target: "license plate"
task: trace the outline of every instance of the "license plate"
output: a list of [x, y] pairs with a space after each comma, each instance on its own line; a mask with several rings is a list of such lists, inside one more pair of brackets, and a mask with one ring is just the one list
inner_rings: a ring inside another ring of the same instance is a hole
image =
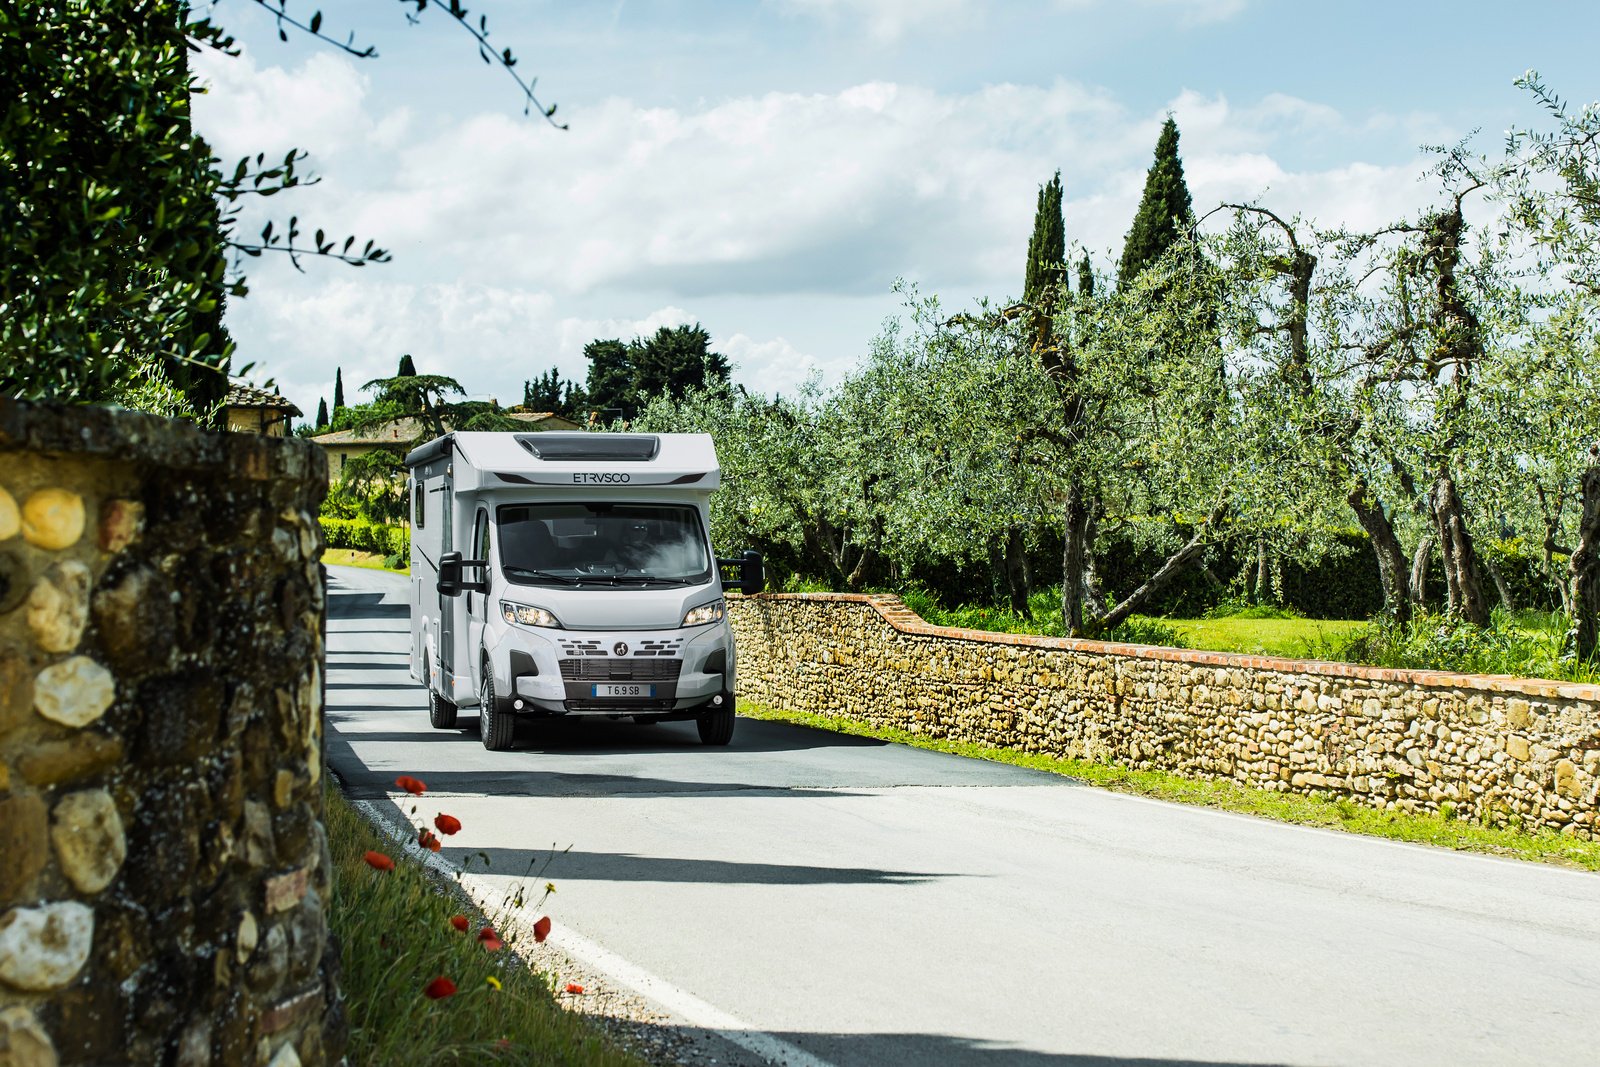
[[591, 687], [593, 697], [650, 698], [654, 696], [654, 685], [632, 684], [596, 684]]

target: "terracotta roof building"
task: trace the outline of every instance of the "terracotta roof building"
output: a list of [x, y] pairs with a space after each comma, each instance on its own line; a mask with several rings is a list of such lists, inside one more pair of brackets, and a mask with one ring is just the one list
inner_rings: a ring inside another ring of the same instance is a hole
[[[360, 430], [348, 429], [316, 435], [308, 439], [326, 448], [329, 454], [330, 475], [336, 480], [340, 477], [348, 461], [379, 448], [408, 449], [421, 442], [425, 432], [420, 419], [407, 417]], [[582, 429], [577, 423], [550, 412], [501, 411], [505, 417], [527, 423], [529, 431], [568, 430]]]
[[231, 385], [223, 401], [223, 424], [228, 431], [262, 434], [281, 437], [289, 435], [292, 430], [292, 418], [303, 416], [299, 408], [280, 395], [245, 385]]

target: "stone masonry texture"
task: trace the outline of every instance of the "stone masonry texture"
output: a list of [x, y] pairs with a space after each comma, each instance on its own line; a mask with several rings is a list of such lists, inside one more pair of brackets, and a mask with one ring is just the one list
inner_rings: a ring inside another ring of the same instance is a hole
[[853, 718], [934, 738], [1236, 782], [1265, 789], [1346, 799], [1378, 809], [1448, 812], [1489, 823], [1597, 837], [1597, 792], [1600, 788], [1600, 686], [1415, 671], [954, 629], [929, 625], [891, 596], [836, 594], [764, 595], [728, 598], [738, 647], [738, 697], [778, 708]]
[[190, 425], [136, 413], [0, 401], [0, 1064], [168, 1064], [182, 1066], [339, 1063], [345, 1039], [324, 908], [331, 870], [322, 823], [323, 593], [317, 511], [326, 487], [326, 460], [304, 441], [204, 432]]

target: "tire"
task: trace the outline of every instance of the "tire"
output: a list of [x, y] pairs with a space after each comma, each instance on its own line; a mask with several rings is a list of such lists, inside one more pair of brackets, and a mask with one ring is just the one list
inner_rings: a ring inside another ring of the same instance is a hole
[[495, 694], [492, 673], [485, 669], [480, 690], [480, 733], [483, 746], [489, 751], [506, 751], [513, 747], [515, 718]]
[[437, 729], [453, 729], [456, 725], [458, 709], [455, 704], [446, 700], [432, 688], [431, 673], [428, 662], [424, 662], [424, 678], [428, 688], [428, 708], [430, 724]]
[[703, 744], [709, 746], [725, 746], [729, 744], [734, 733], [735, 721], [735, 711], [731, 700], [726, 700], [724, 706], [706, 709], [699, 714], [696, 721], [699, 737]]

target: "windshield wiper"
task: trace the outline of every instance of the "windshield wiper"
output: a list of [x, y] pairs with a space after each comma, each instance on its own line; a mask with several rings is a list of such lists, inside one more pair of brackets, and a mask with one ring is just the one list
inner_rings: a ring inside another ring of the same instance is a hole
[[503, 571], [509, 576], [515, 574], [524, 575], [570, 585], [578, 584], [580, 579], [571, 578], [551, 573], [547, 571], [513, 566], [504, 566]]
[[683, 578], [674, 578], [646, 575], [606, 574], [584, 575], [579, 581], [583, 583], [607, 583], [613, 585], [636, 583], [647, 585], [669, 585], [673, 586], [694, 584], [693, 579]]

